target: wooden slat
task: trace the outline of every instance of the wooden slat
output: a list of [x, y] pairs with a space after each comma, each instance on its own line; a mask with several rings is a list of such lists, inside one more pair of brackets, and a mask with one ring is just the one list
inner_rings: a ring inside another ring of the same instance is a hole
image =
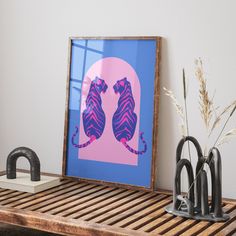
[[80, 188], [86, 185], [87, 184], [75, 184], [77, 185], [72, 185], [64, 189], [64, 188], [60, 190], [54, 192], [50, 194], [44, 195], [39, 197], [35, 196], [37, 197], [32, 196], [32, 199], [31, 197], [27, 197], [31, 200], [26, 201], [27, 198], [26, 198], [19, 201], [13, 204], [13, 207], [16, 208], [22, 209], [28, 207], [29, 207], [43, 201], [53, 198], [62, 194], [65, 194], [74, 190], [78, 188]]
[[[156, 212], [160, 209], [164, 207], [166, 205], [171, 202], [171, 198], [165, 195], [164, 194], [165, 198], [164, 200], [159, 199], [156, 203], [148, 207], [144, 206], [143, 208], [145, 209], [139, 210], [138, 208], [138, 212], [133, 212], [132, 209], [128, 217], [126, 217], [128, 212], [125, 212], [125, 218], [124, 216], [123, 218], [124, 214], [122, 214], [122, 220], [117, 221], [114, 225], [121, 227], [126, 227], [126, 228], [133, 223], [137, 223], [138, 220], [142, 220], [142, 222], [144, 222], [144, 218], [146, 218], [146, 216], [154, 212]], [[129, 229], [133, 229], [133, 226], [132, 228]]]
[[20, 192], [22, 193], [18, 195], [10, 198], [5, 198], [5, 199], [0, 201], [1, 206], [2, 205], [6, 205], [9, 204], [13, 202], [20, 201], [18, 200], [23, 199], [25, 198], [33, 195], [32, 193]]
[[78, 215], [78, 212], [82, 212], [81, 211], [90, 207], [96, 204], [107, 201], [111, 201], [110, 199], [115, 197], [117, 198], [121, 198], [128, 195], [129, 194], [133, 194], [134, 192], [135, 191], [129, 192], [125, 191], [127, 190], [121, 189], [116, 189], [115, 191], [109, 192], [94, 199], [88, 202], [83, 203], [73, 207], [67, 209], [57, 214], [57, 216], [61, 216], [69, 218], [73, 218], [73, 217]]
[[[70, 202], [64, 204], [48, 211], [47, 209], [47, 214], [55, 215], [57, 214], [59, 215], [60, 213], [65, 214], [68, 209], [72, 209], [73, 207], [77, 207], [79, 204], [81, 208], [82, 206], [81, 204], [85, 203], [89, 204], [93, 204], [101, 201], [99, 197], [106, 195], [106, 197], [112, 196], [117, 194], [113, 191], [118, 189], [115, 188], [107, 187], [103, 189], [90, 194], [88, 196], [84, 196], [83, 198], [76, 199]], [[45, 211], [40, 211], [43, 212]]]
[[236, 235], [236, 220], [234, 220], [234, 221], [225, 227], [218, 233], [215, 235], [219, 236], [232, 235]]
[[165, 197], [168, 197], [151, 206], [144, 209], [143, 210], [129, 216], [129, 218], [126, 218], [114, 224], [115, 226], [124, 227], [130, 229], [135, 229], [140, 227], [144, 224], [150, 220], [150, 215], [154, 214], [158, 214], [158, 213], [162, 214], [164, 211], [163, 207], [170, 203], [171, 202], [171, 198], [167, 196]]
[[[160, 217], [165, 214], [166, 214], [165, 209], [162, 207], [161, 209], [157, 210], [156, 210], [150, 214], [148, 214], [144, 217], [140, 219], [138, 219], [134, 222], [133, 223], [126, 226], [126, 228], [133, 229], [139, 229], [146, 226], [147, 225], [154, 220]], [[162, 201], [163, 205], [163, 206], [169, 204], [171, 200], [172, 199], [168, 198]]]
[[189, 219], [184, 221], [181, 224], [177, 225], [172, 229], [165, 233], [165, 235], [169, 235], [170, 236], [174, 235], [178, 235], [184, 232], [188, 229], [192, 227], [194, 227], [195, 223], [196, 225], [198, 221]]
[[[213, 224], [209, 227], [200, 233], [199, 236], [207, 236], [214, 235], [222, 229], [228, 224], [224, 222], [218, 222], [220, 223], [215, 223]], [[235, 221], [236, 217], [236, 209], [234, 210], [233, 211], [229, 213], [231, 219], [227, 222], [230, 222]]]
[[[174, 225], [174, 228], [170, 224], [170, 230], [168, 230], [168, 225], [166, 222], [167, 229], [164, 229], [163, 230], [162, 232], [161, 230], [161, 234], [165, 233], [165, 235], [178, 235], [184, 232], [192, 227], [193, 227], [200, 221], [189, 219], [186, 220], [181, 223], [182, 224]], [[164, 225], [163, 225], [163, 228], [166, 226]], [[171, 229], [172, 227], [173, 229]], [[209, 223], [210, 225], [210, 222]]]
[[17, 191], [13, 192], [7, 194], [3, 196], [0, 196], [0, 203], [2, 204], [3, 201], [7, 199], [12, 199], [10, 198], [16, 197], [16, 198], [22, 195], [23, 193], [24, 195], [24, 192], [20, 192]]
[[67, 180], [56, 187], [34, 194], [10, 190], [0, 189], [0, 221], [7, 223], [19, 225], [53, 232], [59, 234], [68, 235], [81, 235], [85, 236], [98, 235], [108, 236], [132, 235], [139, 236], [154, 235], [167, 235], [171, 236], [184, 235], [188, 236], [193, 235], [199, 235], [204, 236], [209, 235], [232, 236], [236, 231], [236, 203], [228, 201], [222, 205], [225, 212], [230, 214], [231, 218], [229, 221], [216, 223], [204, 221], [198, 221], [174, 216], [165, 212], [164, 207], [172, 201], [172, 197], [170, 194], [123, 189], [116, 186], [112, 187], [101, 185], [77, 182]]
[[[108, 199], [97, 204], [91, 206], [87, 208], [86, 209], [73, 214], [74, 215], [67, 216], [70, 218], [75, 218], [75, 219], [79, 218], [83, 220], [88, 220], [88, 219], [104, 213], [107, 211], [107, 206], [112, 207], [114, 208], [126, 203], [126, 202], [134, 200], [144, 195], [146, 195], [146, 193], [141, 192], [137, 192], [130, 190], [123, 192], [123, 193]], [[127, 200], [126, 196], [129, 196], [128, 200]], [[104, 209], [105, 207], [105, 211]]]
[[148, 210], [153, 210], [152, 206], [156, 203], [157, 203], [167, 197], [165, 195], [160, 194], [155, 196], [150, 199], [145, 199], [142, 201], [135, 204], [134, 202], [131, 202], [123, 205], [110, 211], [105, 214], [101, 215], [98, 217], [92, 219], [91, 222], [103, 223], [104, 224], [113, 225], [120, 221], [124, 220], [124, 219], [128, 220], [132, 220], [132, 215], [136, 214], [145, 209], [151, 208], [151, 209]]
[[42, 211], [40, 209], [44, 207], [48, 207], [50, 210], [51, 206], [50, 204], [57, 204], [61, 201], [74, 196], [83, 196], [84, 192], [85, 192], [94, 188], [96, 188], [96, 186], [94, 185], [86, 185], [81, 187], [80, 187], [68, 192], [60, 194], [60, 195], [55, 196], [52, 198], [38, 202], [33, 205], [23, 208], [31, 211], [38, 210], [36, 211], [40, 212]]
[[117, 212], [120, 208], [125, 209], [123, 208], [127, 209], [127, 207], [131, 207], [134, 205], [142, 203], [144, 201], [149, 199], [151, 197], [146, 194], [141, 193], [143, 192], [139, 192], [127, 198], [124, 198], [117, 200], [113, 203], [104, 205], [103, 203], [99, 206], [97, 205], [93, 211], [88, 214], [79, 217], [79, 218], [87, 221], [96, 222], [98, 219], [98, 221], [104, 218], [104, 216], [107, 217], [107, 213], [109, 216], [109, 212], [113, 212], [110, 214], [114, 213], [114, 208]]
[[[139, 228], [139, 231], [148, 232], [149, 232], [154, 229], [163, 224], [174, 218], [174, 216], [167, 213], [165, 213], [161, 215], [160, 215], [156, 218], [151, 219], [151, 221]], [[164, 209], [162, 210], [165, 212]]]
[[68, 203], [73, 205], [75, 201], [78, 200], [81, 202], [83, 202], [87, 201], [86, 197], [87, 197], [100, 192], [104, 190], [105, 191], [107, 192], [108, 191], [106, 187], [104, 186], [95, 186], [95, 187], [88, 189], [85, 191], [81, 191], [71, 196], [67, 196], [66, 198], [62, 198], [61, 200], [56, 201], [53, 203], [48, 204], [45, 206], [38, 208], [37, 207], [37, 212], [43, 212], [41, 213], [47, 212], [47, 214], [51, 214], [51, 212], [55, 212], [59, 207], [64, 207], [65, 209], [67, 208], [68, 208], [67, 202]]
[[[22, 194], [19, 196], [13, 197], [15, 198], [6, 199], [2, 201], [0, 201], [1, 206], [2, 205], [6, 205], [14, 202], [17, 200], [18, 201], [22, 199], [25, 199], [31, 196], [32, 198], [32, 195], [35, 199], [37, 196], [41, 196], [47, 194], [56, 190], [59, 188], [63, 188], [60, 186], [64, 186], [64, 184], [70, 183], [68, 182], [70, 181], [61, 181], [60, 185], [58, 186], [53, 187], [48, 190], [45, 190], [39, 193], [35, 194], [24, 192], [17, 192]], [[75, 183], [71, 183], [71, 181], [70, 184], [74, 184]]]
[[163, 234], [169, 230], [170, 229], [172, 229], [177, 225], [185, 221], [187, 219], [185, 219], [181, 217], [174, 217], [174, 218], [170, 220], [164, 224], [157, 228], [151, 231], [152, 233], [159, 234]]
[[195, 225], [193, 225], [195, 226], [187, 230], [181, 234], [182, 236], [197, 235], [198, 232], [200, 232], [205, 229], [212, 224], [210, 223], [212, 222], [205, 221], [201, 221]]
[[[212, 222], [204, 221], [199, 221], [199, 223], [198, 223], [191, 228], [187, 230], [180, 235], [184, 236], [195, 235], [201, 232], [206, 229], [212, 225]], [[227, 212], [234, 208], [235, 206], [231, 204], [226, 204], [228, 205], [224, 206], [223, 210], [226, 212]]]
[[1, 193], [7, 190], [3, 188], [0, 188], [0, 193]]
[[10, 190], [6, 189], [5, 191], [0, 193], [0, 197], [6, 196], [13, 193], [18, 192], [14, 190]]
[[[68, 181], [62, 184], [44, 191], [34, 194], [25, 193], [25, 194], [20, 197], [15, 201], [10, 200], [3, 204], [4, 205], [6, 205], [8, 207], [13, 207], [19, 204], [20, 202], [20, 204], [24, 203], [29, 202], [36, 199], [47, 195], [50, 194], [54, 193], [68, 187], [76, 185], [76, 183], [70, 182]], [[1, 201], [0, 203], [2, 204]]]
[[106, 225], [87, 222], [79, 220], [69, 219], [65, 220], [64, 218], [55, 216], [51, 216], [43, 213], [35, 212], [30, 212], [26, 210], [22, 209], [17, 209], [6, 207], [0, 207], [0, 222], [22, 226], [35, 229], [51, 232], [59, 234], [75, 236], [91, 236], [95, 235], [100, 236], [148, 236], [148, 234], [138, 232], [113, 226]]

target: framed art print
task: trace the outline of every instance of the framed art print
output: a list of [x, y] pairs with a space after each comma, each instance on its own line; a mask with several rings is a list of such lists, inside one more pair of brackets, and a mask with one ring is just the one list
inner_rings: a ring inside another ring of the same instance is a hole
[[130, 188], [142, 188], [153, 190], [155, 185], [156, 177], [155, 161], [157, 154], [157, 130], [159, 87], [159, 73], [160, 37], [116, 37], [104, 38], [82, 37], [82, 38], [69, 38], [69, 62], [64, 142], [63, 176], [72, 177], [82, 180], [126, 186]]

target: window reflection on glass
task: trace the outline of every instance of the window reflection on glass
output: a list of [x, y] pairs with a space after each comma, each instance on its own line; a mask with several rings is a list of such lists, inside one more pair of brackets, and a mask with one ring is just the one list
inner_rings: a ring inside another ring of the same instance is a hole
[[91, 62], [94, 63], [103, 57], [103, 52], [104, 42], [103, 40], [99, 41], [95, 40], [73, 40], [72, 44], [71, 59], [74, 62], [71, 64], [70, 73], [70, 97], [71, 97], [69, 105], [69, 109], [74, 110], [80, 110], [81, 89], [83, 80], [86, 72], [89, 68], [89, 65]]

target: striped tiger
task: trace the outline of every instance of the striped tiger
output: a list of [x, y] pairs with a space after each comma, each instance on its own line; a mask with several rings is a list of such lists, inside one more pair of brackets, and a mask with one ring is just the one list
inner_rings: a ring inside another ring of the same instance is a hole
[[76, 144], [75, 140], [74, 140], [77, 135], [80, 129], [76, 126], [75, 132], [72, 136], [72, 144], [74, 147], [81, 148], [87, 147], [89, 145], [94, 141], [100, 138], [104, 130], [105, 126], [105, 120], [106, 122], [105, 114], [102, 107], [101, 93], [105, 93], [108, 87], [104, 80], [103, 80], [98, 77], [96, 77], [91, 83], [89, 92], [86, 99], [86, 109], [83, 111], [82, 116], [83, 122], [83, 126], [86, 136], [90, 138], [89, 139], [88, 141], [82, 144]]
[[142, 151], [135, 150], [126, 143], [130, 140], [131, 140], [134, 134], [136, 126], [137, 120], [137, 116], [135, 112], [134, 113], [135, 102], [132, 93], [131, 85], [127, 78], [126, 77], [122, 79], [117, 81], [115, 85], [113, 87], [115, 94], [119, 93], [120, 97], [118, 101], [118, 106], [116, 111], [113, 116], [112, 122], [113, 132], [114, 134], [116, 139], [120, 142], [132, 153], [140, 155], [145, 153], [147, 149], [147, 144], [144, 138], [143, 137], [143, 132], [140, 133], [140, 140], [141, 138], [143, 145], [144, 143], [144, 147]]

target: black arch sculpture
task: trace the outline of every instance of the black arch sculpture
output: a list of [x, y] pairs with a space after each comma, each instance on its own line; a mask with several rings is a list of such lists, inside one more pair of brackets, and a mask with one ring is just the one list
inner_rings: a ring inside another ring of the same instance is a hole
[[38, 157], [34, 151], [26, 147], [20, 147], [15, 149], [8, 155], [7, 159], [6, 170], [7, 179], [15, 179], [16, 177], [16, 163], [18, 159], [18, 158], [22, 156], [27, 158], [30, 164], [30, 169], [31, 181], [40, 181], [40, 162]]
[[[165, 209], [168, 213], [178, 216], [199, 220], [206, 220], [216, 222], [221, 221], [225, 221], [229, 219], [229, 215], [225, 214], [222, 209], [222, 175], [221, 156], [219, 150], [214, 146], [209, 152], [207, 159], [204, 159], [201, 148], [197, 140], [194, 137], [188, 136], [181, 139], [177, 147], [176, 154], [176, 168], [174, 184], [173, 197], [173, 203], [167, 206]], [[195, 175], [196, 181], [194, 179], [193, 168], [189, 160], [185, 159], [181, 159], [182, 150], [184, 145], [186, 141], [190, 141], [194, 146], [197, 152], [198, 159], [195, 171]], [[186, 167], [187, 171], [189, 186], [189, 192], [187, 197], [183, 197], [181, 194], [181, 173], [184, 167]], [[205, 170], [203, 169], [203, 165], [208, 165], [210, 169], [212, 186], [212, 199], [209, 205], [208, 198], [208, 183], [207, 174]]]

